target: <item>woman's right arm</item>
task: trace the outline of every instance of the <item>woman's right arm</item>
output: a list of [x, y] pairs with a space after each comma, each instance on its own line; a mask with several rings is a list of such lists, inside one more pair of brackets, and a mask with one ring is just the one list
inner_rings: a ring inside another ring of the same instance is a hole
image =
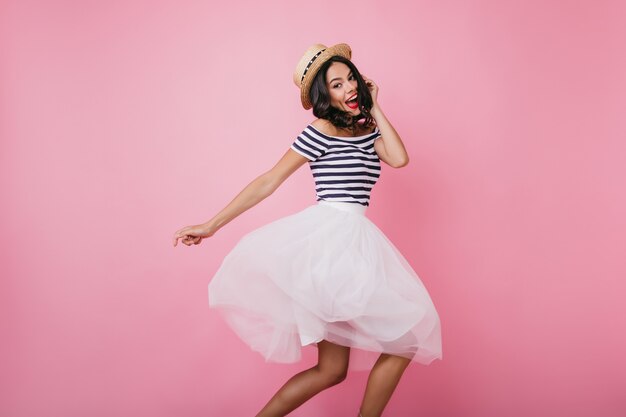
[[278, 162], [268, 171], [260, 175], [251, 182], [225, 207], [211, 219], [203, 224], [185, 227], [177, 231], [174, 235], [174, 247], [179, 239], [188, 246], [192, 244], [199, 244], [203, 238], [212, 236], [215, 232], [245, 211], [257, 204], [273, 193], [287, 178], [308, 160], [308, 159], [289, 148]]

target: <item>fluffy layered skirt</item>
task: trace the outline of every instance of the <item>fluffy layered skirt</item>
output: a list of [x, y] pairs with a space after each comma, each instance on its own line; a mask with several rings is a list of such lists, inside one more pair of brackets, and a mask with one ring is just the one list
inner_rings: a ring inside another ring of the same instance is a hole
[[267, 224], [243, 236], [224, 259], [208, 286], [210, 307], [219, 311], [229, 325], [240, 338], [269, 362], [292, 363], [300, 360], [303, 347], [324, 340], [352, 348], [350, 370], [364, 370], [371, 367], [376, 356], [383, 352], [405, 357], [425, 365], [442, 358], [440, 321], [434, 305], [423, 283], [401, 253], [376, 225], [365, 216], [366, 207], [359, 204], [320, 201], [305, 209]]

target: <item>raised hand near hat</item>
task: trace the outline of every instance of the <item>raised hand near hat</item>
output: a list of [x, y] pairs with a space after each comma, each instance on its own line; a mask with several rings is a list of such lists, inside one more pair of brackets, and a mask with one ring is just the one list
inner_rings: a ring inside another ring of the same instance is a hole
[[362, 77], [369, 90], [372, 97], [373, 106], [377, 106], [377, 101], [378, 87], [373, 81], [365, 76], [365, 75], [361, 74]]

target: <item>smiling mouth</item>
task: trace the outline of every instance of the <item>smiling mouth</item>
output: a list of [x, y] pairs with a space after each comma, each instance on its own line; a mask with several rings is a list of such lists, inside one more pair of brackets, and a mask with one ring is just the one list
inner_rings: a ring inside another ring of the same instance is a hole
[[345, 102], [348, 107], [352, 109], [357, 109], [358, 107], [358, 103], [357, 96], [356, 94], [351, 98], [353, 99], [348, 100]]

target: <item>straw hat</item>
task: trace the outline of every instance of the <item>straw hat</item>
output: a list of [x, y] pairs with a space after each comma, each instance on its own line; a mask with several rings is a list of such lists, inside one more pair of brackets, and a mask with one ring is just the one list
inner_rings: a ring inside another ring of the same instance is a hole
[[349, 45], [344, 43], [340, 43], [330, 47], [320, 44], [315, 44], [308, 48], [298, 63], [293, 76], [293, 80], [295, 84], [301, 91], [301, 101], [304, 108], [309, 109], [313, 107], [309, 95], [312, 82], [323, 63], [333, 56], [338, 55], [351, 60], [351, 49]]

